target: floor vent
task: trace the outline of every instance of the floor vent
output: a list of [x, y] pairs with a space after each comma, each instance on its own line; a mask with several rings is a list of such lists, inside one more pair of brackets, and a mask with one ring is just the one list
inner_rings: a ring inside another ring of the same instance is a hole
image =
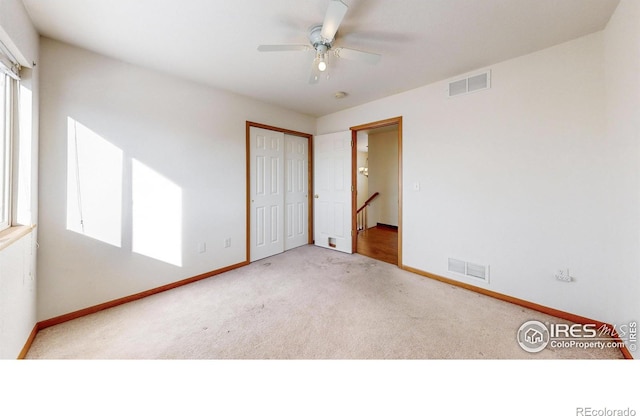
[[490, 88], [490, 70], [482, 73], [454, 81], [449, 83], [448, 96], [451, 97], [470, 93]]
[[482, 280], [488, 283], [489, 279], [489, 267], [487, 266], [477, 264], [451, 258], [448, 258], [448, 271], [455, 273], [460, 274]]

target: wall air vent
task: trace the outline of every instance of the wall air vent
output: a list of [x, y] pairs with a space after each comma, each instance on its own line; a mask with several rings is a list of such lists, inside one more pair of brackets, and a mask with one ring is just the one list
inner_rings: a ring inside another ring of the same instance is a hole
[[448, 271], [455, 273], [482, 280], [488, 283], [489, 281], [489, 266], [486, 266], [460, 260], [449, 258], [448, 261]]
[[471, 263], [467, 263], [467, 270], [466, 274], [469, 276], [479, 278], [479, 279], [486, 280], [487, 276], [487, 267], [482, 265], [479, 265]]
[[461, 274], [466, 274], [466, 263], [463, 261], [450, 258], [448, 260], [448, 271], [449, 271]]
[[490, 70], [485, 72], [450, 82], [448, 86], [448, 96], [451, 97], [470, 93], [490, 88], [491, 81]]

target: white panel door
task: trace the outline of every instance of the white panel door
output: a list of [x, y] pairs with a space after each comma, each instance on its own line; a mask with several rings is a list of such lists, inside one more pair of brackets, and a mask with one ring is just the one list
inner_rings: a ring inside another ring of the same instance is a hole
[[284, 149], [284, 133], [254, 127], [250, 128], [250, 221], [251, 225], [250, 248], [250, 261], [255, 261], [284, 251], [284, 211], [283, 207], [284, 197], [283, 189], [284, 183], [283, 173]]
[[285, 170], [284, 174], [285, 186], [284, 214], [285, 224], [284, 236], [285, 240], [285, 250], [308, 244], [309, 239], [308, 230], [308, 138], [290, 135], [285, 135], [284, 141], [285, 145]]
[[314, 231], [315, 245], [348, 253], [352, 253], [351, 225], [352, 220], [351, 211], [352, 186], [351, 181], [351, 131], [334, 133], [315, 136], [314, 141]]

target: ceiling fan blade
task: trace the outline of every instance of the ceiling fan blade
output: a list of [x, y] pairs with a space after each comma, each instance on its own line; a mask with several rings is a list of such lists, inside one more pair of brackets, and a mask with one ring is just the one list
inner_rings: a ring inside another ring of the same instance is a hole
[[328, 7], [322, 27], [321, 35], [323, 39], [327, 40], [329, 42], [333, 40], [338, 29], [347, 11], [348, 6], [340, 0], [331, 0]]
[[310, 45], [291, 44], [289, 45], [259, 45], [257, 50], [261, 52], [270, 52], [291, 51], [307, 51], [311, 49]]
[[335, 49], [334, 53], [336, 57], [341, 58], [352, 60], [356, 60], [370, 64], [375, 64], [379, 62], [382, 56], [378, 54], [340, 47]]

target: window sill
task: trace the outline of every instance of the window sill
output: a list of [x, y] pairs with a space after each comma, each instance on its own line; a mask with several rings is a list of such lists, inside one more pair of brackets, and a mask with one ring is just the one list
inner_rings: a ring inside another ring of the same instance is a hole
[[33, 225], [25, 226], [21, 225], [19, 226], [14, 226], [0, 232], [0, 251], [3, 250], [23, 237], [32, 232], [32, 230], [37, 226]]

